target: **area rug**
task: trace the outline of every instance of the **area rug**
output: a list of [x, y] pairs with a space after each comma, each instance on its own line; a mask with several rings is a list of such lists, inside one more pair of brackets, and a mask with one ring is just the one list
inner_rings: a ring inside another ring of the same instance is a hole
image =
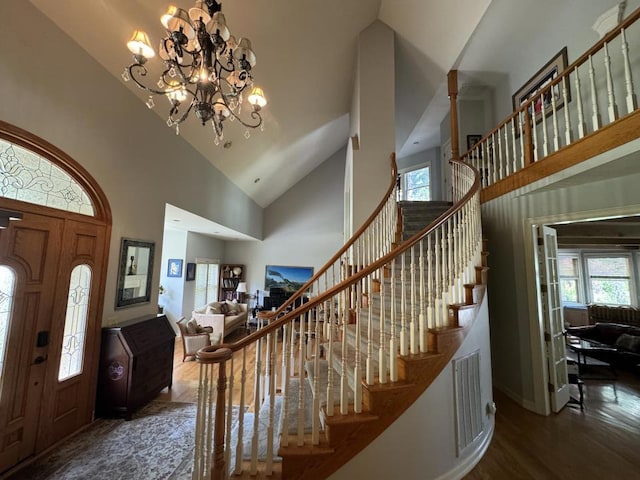
[[[130, 422], [119, 419], [99, 419], [86, 430], [64, 442], [51, 453], [11, 477], [12, 480], [190, 480], [193, 461], [194, 438], [196, 414], [196, 404], [171, 402], [153, 401], [134, 415]], [[234, 422], [237, 423], [237, 407], [233, 407]]]

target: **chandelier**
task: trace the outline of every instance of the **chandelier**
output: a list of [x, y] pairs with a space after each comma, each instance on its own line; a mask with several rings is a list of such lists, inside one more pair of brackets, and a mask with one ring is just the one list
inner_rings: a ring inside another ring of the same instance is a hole
[[[126, 68], [122, 76], [125, 81], [132, 79], [141, 88], [151, 93], [147, 103], [148, 108], [154, 108], [154, 95], [165, 95], [171, 104], [166, 125], [177, 128], [175, 133], [179, 135], [179, 126], [193, 111], [203, 126], [211, 120], [217, 146], [223, 138], [223, 123], [226, 119], [238, 121], [247, 128], [244, 137], [249, 138], [249, 128], [263, 127], [260, 111], [267, 103], [261, 88], [254, 87], [251, 72], [256, 63], [256, 54], [252, 51], [250, 39], [242, 38], [238, 41], [231, 35], [221, 10], [222, 4], [214, 0], [198, 0], [188, 12], [181, 8], [170, 6], [166, 14], [161, 17], [161, 22], [166, 30], [166, 35], [160, 42], [158, 55], [165, 65], [155, 88], [144, 83], [148, 73], [146, 61], [156, 56], [146, 33], [137, 29], [126, 46], [133, 55], [134, 62]], [[246, 99], [251, 106], [243, 111], [244, 95], [251, 90]]]

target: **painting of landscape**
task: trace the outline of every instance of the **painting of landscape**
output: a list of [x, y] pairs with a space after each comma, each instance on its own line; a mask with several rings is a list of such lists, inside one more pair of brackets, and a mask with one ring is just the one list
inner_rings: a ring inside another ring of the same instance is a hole
[[265, 277], [265, 290], [269, 290], [273, 287], [279, 287], [283, 289], [286, 294], [291, 294], [300, 289], [313, 275], [314, 271], [314, 267], [283, 266], [271, 265], [267, 265]]

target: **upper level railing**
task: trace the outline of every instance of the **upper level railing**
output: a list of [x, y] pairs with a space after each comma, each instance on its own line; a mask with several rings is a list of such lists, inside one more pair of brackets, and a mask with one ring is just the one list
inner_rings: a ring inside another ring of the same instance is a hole
[[[363, 385], [385, 384], [399, 380], [398, 356], [431, 351], [427, 339], [428, 330], [449, 326], [449, 304], [465, 302], [464, 285], [475, 281], [475, 266], [481, 263], [480, 186], [476, 170], [460, 161], [452, 161], [454, 205], [430, 225], [410, 239], [397, 246], [398, 228], [395, 161], [392, 165], [390, 185], [381, 203], [361, 229], [291, 300], [296, 309], [281, 308], [266, 327], [231, 345], [206, 347], [197, 354], [197, 361], [201, 364], [194, 477], [219, 479], [244, 472], [255, 475], [259, 469], [269, 476], [278, 446], [319, 444], [322, 418], [363, 412]], [[309, 380], [311, 395], [305, 385]]]
[[[512, 175], [615, 122], [637, 110], [637, 101], [633, 80], [634, 72], [637, 77], [640, 66], [640, 28], [637, 24], [640, 13], [638, 9], [562, 72], [549, 71], [548, 83], [541, 79], [539, 90], [527, 95], [508, 118], [473, 147], [462, 158], [479, 169], [483, 189], [490, 187]], [[514, 186], [505, 185], [504, 193]]]

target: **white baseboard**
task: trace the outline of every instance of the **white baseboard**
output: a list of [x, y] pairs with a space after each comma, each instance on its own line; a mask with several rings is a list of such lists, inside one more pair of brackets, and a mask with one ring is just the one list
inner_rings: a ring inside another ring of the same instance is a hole
[[506, 395], [519, 405], [528, 410], [538, 414], [544, 415], [544, 412], [539, 412], [536, 406], [535, 402], [528, 400], [523, 399], [522, 397], [511, 390], [501, 385], [494, 382], [493, 387]]

